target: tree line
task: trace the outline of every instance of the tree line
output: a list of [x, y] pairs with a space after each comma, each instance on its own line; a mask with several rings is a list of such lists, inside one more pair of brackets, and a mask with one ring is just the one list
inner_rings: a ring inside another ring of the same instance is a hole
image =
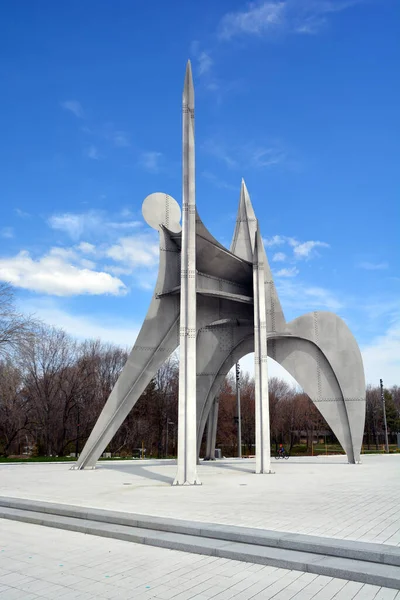
[[[18, 313], [15, 308], [13, 289], [6, 284], [0, 284], [0, 455], [5, 456], [29, 454], [41, 456], [63, 456], [81, 451], [127, 359], [127, 350], [96, 340], [79, 342], [60, 329], [52, 327]], [[113, 455], [130, 456], [141, 453], [143, 447], [147, 456], [162, 457], [176, 455], [177, 443], [179, 363], [176, 355], [172, 355], [160, 369], [138, 401], [106, 450]], [[285, 443], [289, 450], [302, 442], [305, 452], [309, 452], [315, 439], [323, 438], [332, 444], [336, 441], [327, 424], [307, 395], [276, 378], [270, 378], [269, 385], [271, 440], [273, 444]], [[234, 375], [228, 374], [220, 393], [217, 444], [225, 457], [237, 454], [236, 384]], [[243, 454], [253, 455], [255, 451], [255, 412], [254, 379], [245, 373], [241, 379], [241, 421]], [[369, 449], [377, 449], [384, 443], [382, 405], [379, 387], [368, 386], [367, 391], [367, 405], [364, 446]], [[391, 442], [395, 442], [395, 433], [400, 430], [400, 388], [395, 386], [385, 390], [387, 423]]]

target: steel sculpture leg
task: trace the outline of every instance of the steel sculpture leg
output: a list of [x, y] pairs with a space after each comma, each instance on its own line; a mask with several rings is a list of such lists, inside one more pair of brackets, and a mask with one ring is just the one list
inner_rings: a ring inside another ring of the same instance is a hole
[[206, 453], [204, 460], [215, 460], [216, 439], [218, 418], [219, 399], [220, 398], [216, 397], [213, 402], [208, 418], [207, 423]]
[[75, 469], [94, 468], [98, 459], [117, 431], [161, 365], [179, 345], [179, 296], [158, 297], [164, 289], [176, 285], [176, 279], [179, 275], [180, 254], [168, 231], [161, 229], [160, 234], [160, 263], [155, 295], [152, 300], [146, 317], [136, 342], [118, 379], [74, 468]]

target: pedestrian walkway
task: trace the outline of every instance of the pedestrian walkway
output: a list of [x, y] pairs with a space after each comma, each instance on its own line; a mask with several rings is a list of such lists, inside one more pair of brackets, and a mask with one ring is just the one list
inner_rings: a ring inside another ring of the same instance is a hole
[[0, 600], [93, 600], [97, 599], [140, 600], [148, 599], [171, 600], [338, 600], [400, 600], [400, 591], [300, 572], [212, 557], [208, 557], [125, 542], [16, 522], [0, 520]]
[[287, 461], [271, 461], [275, 475], [254, 475], [255, 460], [226, 460], [199, 464], [199, 473], [203, 486], [171, 487], [176, 471], [175, 461], [139, 461], [101, 462], [98, 469], [87, 471], [71, 471], [68, 464], [0, 464], [1, 495], [75, 505], [198, 521], [243, 526], [400, 546], [400, 455], [362, 456], [362, 465], [348, 465], [344, 456], [291, 458]]

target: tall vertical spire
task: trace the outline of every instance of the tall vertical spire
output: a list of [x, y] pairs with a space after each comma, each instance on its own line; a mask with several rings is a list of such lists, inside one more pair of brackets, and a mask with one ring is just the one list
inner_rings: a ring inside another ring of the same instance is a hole
[[178, 417], [179, 421], [178, 434], [178, 468], [174, 485], [191, 485], [200, 483], [197, 475], [196, 412], [196, 335], [197, 331], [196, 322], [196, 218], [195, 195], [195, 153], [194, 120], [194, 88], [190, 61], [187, 62], [183, 94], [183, 183], [182, 216], [181, 271], [180, 306], [180, 356]]

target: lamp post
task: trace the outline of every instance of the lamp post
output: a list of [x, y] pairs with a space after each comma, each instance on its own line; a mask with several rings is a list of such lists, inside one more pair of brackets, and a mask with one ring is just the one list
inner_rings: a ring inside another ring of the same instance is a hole
[[239, 361], [236, 365], [236, 386], [237, 408], [237, 426], [238, 448], [238, 458], [242, 458], [242, 452], [241, 429], [241, 415], [240, 392], [240, 366]]
[[383, 381], [381, 378], [380, 380], [381, 398], [383, 406], [383, 414], [385, 433], [385, 453], [389, 453], [388, 433], [387, 428], [386, 412], [385, 401], [383, 385]]

